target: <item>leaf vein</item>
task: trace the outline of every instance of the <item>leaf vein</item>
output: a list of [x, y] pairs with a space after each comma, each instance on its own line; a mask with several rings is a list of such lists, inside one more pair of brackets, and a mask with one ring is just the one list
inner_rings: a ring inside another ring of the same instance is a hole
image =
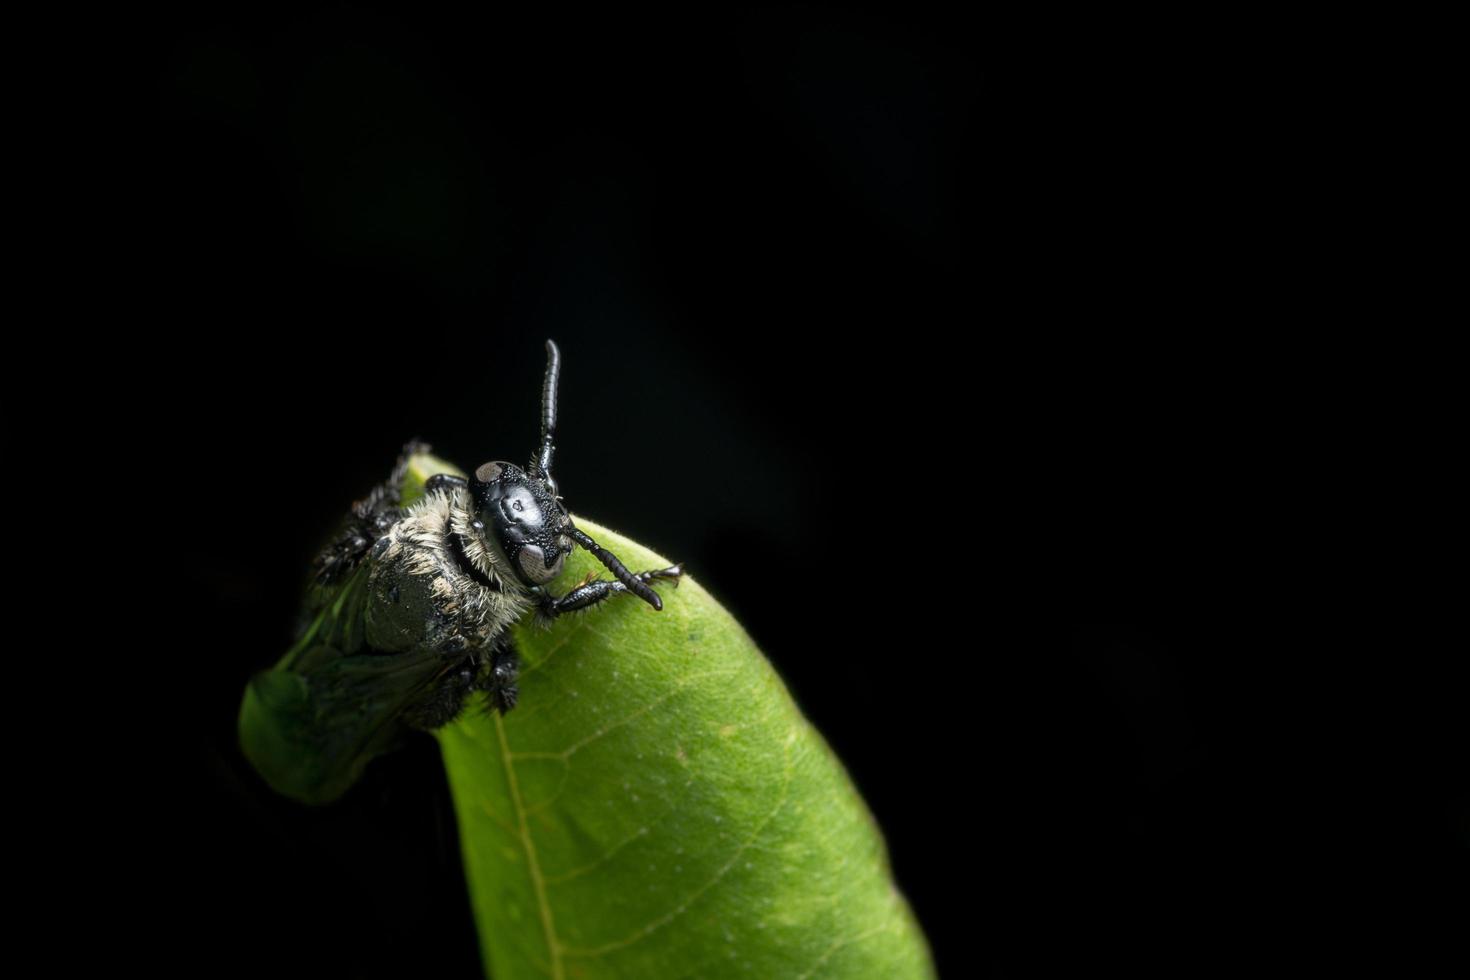
[[792, 739], [787, 739], [784, 748], [785, 767], [781, 791], [773, 807], [747, 839], [738, 846], [729, 860], [709, 880], [694, 891], [674, 909], [640, 929], [622, 939], [591, 948], [562, 948], [561, 953], [567, 957], [592, 958], [602, 956], [634, 944], [676, 919], [704, 894], [719, 883], [763, 833], [786, 804], [795, 767], [791, 749]]
[[494, 717], [513, 805], [517, 813], [521, 841], [527, 857], [528, 869], [531, 878], [546, 939], [551, 962], [550, 974], [554, 980], [563, 980], [564, 975], [561, 952], [556, 935], [553, 916], [546, 894], [546, 887], [540, 871], [537, 853], [531, 836], [514, 769], [514, 763], [505, 734], [503, 719], [497, 713]]
[[[561, 884], [594, 871], [612, 859], [626, 846], [649, 835], [652, 831], [645, 826], [625, 837], [611, 846], [594, 860], [586, 864], [558, 874], [545, 876], [544, 880], [549, 885]], [[655, 827], [679, 810], [677, 803], [671, 803], [659, 816], [649, 823]], [[693, 779], [686, 781], [680, 789], [686, 789], [693, 784]]]
[[581, 632], [589, 630], [587, 622], [583, 620], [571, 624], [557, 641], [547, 648], [543, 656], [520, 672], [520, 676], [524, 678], [536, 672], [546, 665], [558, 651], [564, 647]]
[[859, 942], [888, 929], [889, 925], [885, 924], [871, 928], [851, 937], [841, 940], [833, 941], [810, 969], [799, 975], [795, 980], [808, 980], [816, 974], [835, 953], [841, 949]]
[[567, 761], [572, 755], [615, 730], [629, 724], [682, 693], [696, 681], [717, 677], [735, 676], [733, 671], [710, 671], [685, 676], [668, 692], [656, 698], [619, 720], [607, 724], [564, 749], [556, 752], [539, 751], [535, 752], [510, 752], [511, 758], [521, 760], [556, 760]]

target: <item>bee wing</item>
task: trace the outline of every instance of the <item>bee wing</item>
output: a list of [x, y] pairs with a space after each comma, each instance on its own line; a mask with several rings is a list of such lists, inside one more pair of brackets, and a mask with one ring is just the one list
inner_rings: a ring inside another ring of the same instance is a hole
[[403, 712], [445, 669], [441, 659], [423, 650], [391, 655], [372, 652], [363, 642], [363, 606], [367, 593], [368, 562], [356, 568], [321, 606], [298, 640], [274, 668], [255, 674], [247, 687], [239, 718], [240, 745], [248, 760], [277, 792], [316, 805], [334, 800], [358, 779], [366, 763], [392, 746], [404, 731]]
[[371, 562], [361, 562], [345, 578], [329, 587], [316, 588], [308, 595], [308, 613], [311, 617], [299, 634], [296, 642], [277, 664], [275, 669], [313, 670], [314, 662], [326, 652], [330, 657], [359, 654], [365, 647], [365, 608], [368, 596], [368, 580]]
[[280, 793], [314, 805], [333, 801], [357, 781], [367, 763], [393, 746], [405, 730], [403, 712], [445, 668], [441, 661], [430, 653], [411, 652], [397, 655], [316, 656], [318, 668], [307, 673], [278, 669], [260, 672], [250, 682], [241, 708], [240, 727], [242, 747], [247, 757], [272, 787]]

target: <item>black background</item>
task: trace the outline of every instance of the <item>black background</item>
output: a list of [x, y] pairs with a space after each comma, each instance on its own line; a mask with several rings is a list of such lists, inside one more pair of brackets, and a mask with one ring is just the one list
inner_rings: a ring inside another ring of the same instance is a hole
[[1041, 25], [807, 6], [669, 14], [522, 9], [411, 15], [340, 5], [276, 15], [226, 9], [160, 18], [138, 44], [136, 280], [161, 331], [177, 498], [204, 559], [177, 580], [177, 608], [194, 667], [170, 678], [170, 731], [154, 746], [171, 793], [150, 816], [167, 926], [246, 974], [314, 968], [333, 976], [476, 975], [479, 961], [438, 753], [429, 738], [381, 761], [340, 805], [311, 811], [273, 797], [234, 748], [234, 716], [245, 681], [287, 646], [307, 562], [345, 506], [384, 476], [402, 442], [418, 435], [459, 465], [529, 456], [547, 336], [565, 355], [557, 476], [571, 508], [680, 560], [746, 625], [850, 771], [886, 832], [896, 878], [927, 932], [942, 976], [1044, 976], [1084, 966], [1198, 975], [1302, 930], [1295, 904], [1320, 888], [1304, 858], [1326, 831], [1298, 804], [1342, 750], [1278, 749], [1274, 736], [1307, 702], [1281, 652], [1324, 650], [1308, 531], [1283, 536], [1282, 510], [1304, 513], [1320, 427], [1269, 307], [1290, 275], [1290, 218], [1262, 221], [1266, 197], [1295, 180], [1287, 120], [1252, 111], [1241, 68], [1189, 31], [1156, 46], [1122, 23]]

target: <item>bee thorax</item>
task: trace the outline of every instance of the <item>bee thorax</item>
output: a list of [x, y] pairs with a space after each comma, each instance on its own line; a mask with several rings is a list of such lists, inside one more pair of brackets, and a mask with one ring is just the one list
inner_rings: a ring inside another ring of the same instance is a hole
[[369, 646], [392, 654], [420, 648], [455, 656], [487, 645], [530, 608], [530, 600], [509, 576], [501, 575], [491, 551], [472, 524], [474, 518], [464, 505], [463, 491], [457, 490], [427, 495], [373, 547], [365, 628]]

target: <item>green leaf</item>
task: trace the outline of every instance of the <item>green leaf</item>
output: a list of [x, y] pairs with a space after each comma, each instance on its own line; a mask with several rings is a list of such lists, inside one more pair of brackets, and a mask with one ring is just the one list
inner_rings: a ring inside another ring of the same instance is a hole
[[[520, 705], [504, 717], [473, 710], [437, 732], [454, 797], [465, 863], [487, 974], [498, 980], [527, 978], [840, 977], [896, 979], [934, 976], [927, 945], [903, 897], [892, 884], [881, 834], [840, 764], [794, 704], [780, 679], [740, 626], [691, 576], [676, 588], [661, 582], [662, 613], [626, 595], [543, 628], [527, 624], [514, 630], [522, 664]], [[579, 517], [576, 523], [635, 570], [666, 567], [671, 561]], [[579, 548], [553, 589], [560, 592], [603, 567]], [[413, 481], [452, 467], [426, 456], [416, 461]]]

